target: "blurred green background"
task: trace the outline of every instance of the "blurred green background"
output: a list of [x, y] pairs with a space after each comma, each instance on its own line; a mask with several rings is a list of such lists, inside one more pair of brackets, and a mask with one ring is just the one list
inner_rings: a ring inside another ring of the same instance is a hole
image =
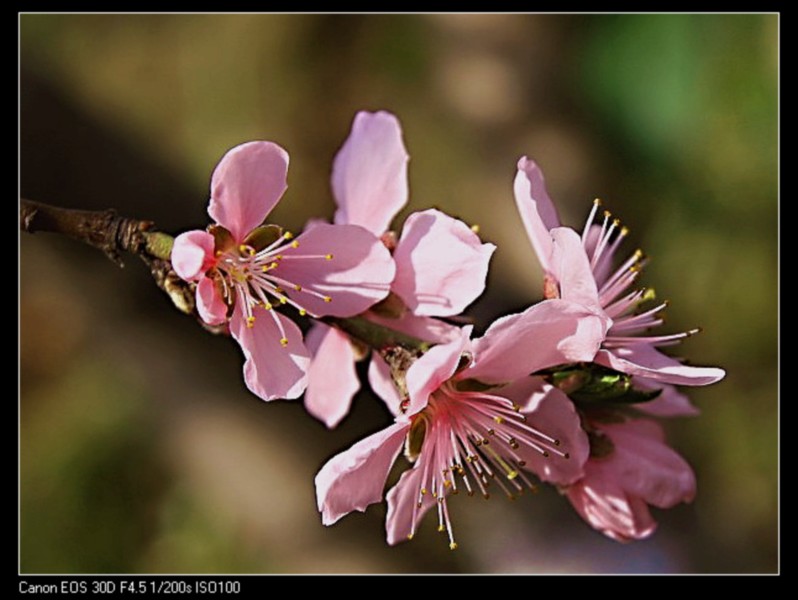
[[118, 209], [122, 214], [145, 218], [174, 233], [205, 225], [209, 175], [224, 151], [252, 138], [275, 140], [291, 154], [288, 191], [272, 219], [297, 231], [310, 216], [331, 217], [330, 164], [358, 109], [388, 109], [400, 117], [410, 155], [410, 212], [434, 205], [481, 227], [481, 236], [498, 245], [487, 294], [469, 310], [480, 325], [541, 298], [541, 274], [517, 216], [511, 192], [516, 160], [525, 153], [539, 162], [566, 224], [579, 227], [596, 195], [633, 230], [627, 251], [640, 245], [653, 259], [642, 280], [671, 301], [668, 330], [705, 329], [677, 350], [697, 363], [724, 366], [729, 376], [719, 385], [690, 391], [701, 417], [668, 423], [670, 439], [696, 470], [700, 490], [694, 504], [656, 513], [661, 528], [650, 540], [622, 546], [594, 533], [552, 489], [512, 502], [462, 497], [451, 503], [459, 549], [451, 553], [428, 517], [414, 541], [392, 548], [385, 545], [382, 504], [325, 529], [315, 508], [313, 475], [329, 456], [388, 423], [391, 417], [367, 392], [357, 396], [352, 414], [332, 433], [306, 415], [300, 402], [261, 403], [242, 385], [240, 352], [232, 340], [213, 336], [175, 311], [133, 257], [121, 271], [97, 252], [51, 234], [20, 237], [20, 500], [20, 569], [26, 573], [390, 573], [771, 573], [779, 570], [777, 397], [778, 15], [54, 15], [22, 14], [21, 27], [21, 190], [23, 197], [67, 207]]

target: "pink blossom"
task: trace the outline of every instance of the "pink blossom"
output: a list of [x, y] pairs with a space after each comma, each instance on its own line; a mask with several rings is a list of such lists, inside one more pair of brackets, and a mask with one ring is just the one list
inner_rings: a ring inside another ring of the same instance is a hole
[[[706, 385], [719, 381], [726, 373], [720, 368], [687, 366], [661, 352], [657, 348], [673, 345], [699, 330], [666, 335], [646, 335], [647, 331], [662, 324], [659, 313], [668, 303], [662, 303], [650, 309], [638, 310], [643, 303], [653, 298], [653, 291], [643, 289], [628, 291], [638, 277], [643, 265], [643, 254], [638, 250], [613, 270], [614, 257], [628, 231], [605, 210], [599, 224], [594, 224], [601, 202], [595, 201], [581, 235], [569, 228], [561, 226], [557, 212], [546, 190], [544, 178], [538, 166], [524, 156], [519, 162], [514, 186], [516, 202], [530, 241], [545, 272], [544, 292], [547, 298], [559, 297], [581, 303], [602, 311], [613, 322], [593, 362], [636, 377], [637, 381], [649, 380], [662, 389], [666, 384], [687, 385]], [[653, 412], [672, 412], [687, 399], [677, 398], [675, 390], [669, 390], [670, 401], [654, 400], [658, 403]]]
[[260, 226], [286, 190], [288, 155], [280, 146], [270, 142], [257, 141], [243, 144], [228, 151], [217, 166], [212, 176], [209, 214], [216, 224], [204, 231], [194, 230], [176, 237], [171, 257], [175, 271], [183, 279], [197, 283], [196, 296], [198, 313], [205, 322], [214, 325], [229, 323], [230, 332], [240, 345], [245, 356], [244, 377], [249, 389], [264, 400], [298, 397], [305, 390], [310, 357], [297, 324], [273, 309], [280, 305], [291, 305], [302, 314], [346, 317], [360, 313], [386, 296], [395, 273], [393, 261], [383, 244], [362, 226], [321, 224], [293, 239], [292, 234]]
[[642, 539], [652, 534], [657, 526], [647, 505], [659, 508], [670, 508], [681, 502], [691, 502], [695, 496], [696, 484], [693, 471], [683, 458], [665, 443], [662, 429], [655, 421], [641, 419], [617, 423], [593, 423], [591, 435], [591, 456], [584, 466], [585, 477], [565, 488], [565, 493], [576, 511], [593, 527], [612, 539], [623, 541]]
[[[496, 246], [481, 243], [477, 235], [464, 223], [437, 210], [432, 209], [410, 214], [393, 251], [397, 274], [390, 287], [396, 300], [391, 318], [372, 312], [365, 313], [365, 317], [391, 329], [412, 335], [431, 343], [444, 343], [457, 335], [456, 329], [434, 318], [458, 315], [484, 291], [489, 260]], [[385, 236], [391, 222], [408, 201], [407, 165], [409, 158], [402, 139], [401, 125], [394, 115], [381, 111], [376, 113], [360, 112], [355, 116], [351, 132], [333, 161], [332, 190], [338, 208], [334, 217], [334, 223], [360, 225], [380, 237]], [[306, 410], [333, 428], [348, 413], [352, 398], [360, 386], [353, 364], [357, 357], [346, 334], [322, 324], [315, 324], [308, 338], [313, 340], [309, 382], [305, 400]], [[386, 367], [375, 351], [371, 369], [370, 382], [378, 387], [385, 383]]]
[[316, 476], [317, 501], [324, 525], [330, 525], [353, 510], [364, 511], [368, 505], [380, 501], [390, 469], [404, 446], [406, 456], [413, 464], [388, 493], [387, 540], [391, 545], [412, 537], [425, 512], [436, 505], [439, 530], [447, 532], [451, 549], [456, 545], [446, 497], [462, 490], [469, 494], [480, 493], [487, 497], [492, 483], [511, 496], [533, 486], [528, 472], [545, 481], [565, 485], [581, 479], [589, 445], [575, 408], [563, 393], [528, 373], [565, 362], [590, 360], [607, 330], [603, 319], [581, 305], [563, 300], [547, 300], [518, 314], [498, 319], [479, 340], [470, 341], [471, 326], [464, 327], [456, 340], [433, 347], [410, 366], [406, 375], [407, 395], [392, 425], [364, 439], [327, 462]]

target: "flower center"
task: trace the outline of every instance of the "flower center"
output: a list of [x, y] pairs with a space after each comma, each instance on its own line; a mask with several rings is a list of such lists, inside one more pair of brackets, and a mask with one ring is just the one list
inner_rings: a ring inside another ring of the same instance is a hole
[[[295, 261], [308, 260], [333, 260], [333, 254], [301, 254], [293, 251], [301, 246], [291, 233], [286, 232], [274, 242], [259, 250], [247, 244], [217, 252], [217, 262], [215, 268], [220, 276], [216, 278], [226, 302], [230, 305], [237, 301], [241, 303], [248, 327], [254, 326], [256, 315], [255, 308], [271, 311], [275, 304], [288, 304], [294, 306], [303, 317], [308, 312], [301, 300], [289, 297], [285, 292], [290, 289], [295, 292], [299, 292], [321, 299], [325, 302], [332, 302], [332, 297], [291, 281], [291, 270], [289, 264], [295, 265]], [[288, 339], [283, 335], [280, 342], [287, 346]], [[273, 317], [278, 325], [280, 321]]]
[[415, 468], [423, 469], [412, 520], [414, 534], [417, 511], [423, 506], [426, 495], [430, 494], [437, 502], [439, 531], [448, 533], [450, 549], [457, 548], [446, 501], [447, 493], [457, 494], [463, 487], [470, 497], [479, 491], [487, 500], [491, 483], [498, 485], [511, 500], [528, 488], [536, 492], [536, 486], [524, 471], [530, 453], [548, 457], [553, 454], [566, 459], [570, 456], [560, 448], [560, 441], [531, 425], [518, 406], [506, 398], [484, 392], [463, 391], [456, 389], [454, 381], [447, 381], [432, 395], [426, 408], [415, 416], [407, 439], [406, 454], [410, 460], [421, 461]]

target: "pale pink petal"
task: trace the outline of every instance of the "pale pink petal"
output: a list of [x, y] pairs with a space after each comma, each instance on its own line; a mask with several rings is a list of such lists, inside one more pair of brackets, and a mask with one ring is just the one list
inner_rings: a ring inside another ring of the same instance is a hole
[[461, 338], [461, 331], [459, 327], [431, 317], [417, 316], [407, 312], [398, 318], [383, 317], [372, 311], [367, 314], [368, 320], [385, 327], [411, 336], [424, 341], [436, 344], [447, 343]]
[[606, 461], [606, 469], [612, 469], [613, 476], [628, 494], [642, 498], [648, 503], [661, 508], [669, 508], [681, 502], [691, 502], [695, 496], [696, 488], [695, 476], [689, 464], [664, 442], [664, 434], [659, 424], [650, 420], [641, 419], [617, 424], [604, 424], [600, 427], [601, 431], [608, 435], [614, 446], [614, 451]]
[[420, 482], [423, 472], [418, 463], [416, 467], [404, 472], [397, 483], [387, 494], [387, 504], [386, 529], [388, 544], [393, 545], [408, 540], [415, 531], [417, 526], [427, 511], [435, 505], [436, 501], [430, 493], [421, 496], [422, 505], [418, 506]]
[[305, 338], [306, 345], [312, 356], [310, 366], [307, 373], [308, 383], [304, 398], [305, 409], [312, 415], [323, 422], [329, 428], [333, 428], [348, 414], [352, 399], [361, 386], [355, 368], [356, 359], [351, 342], [347, 335], [332, 327], [317, 322], [312, 325]]
[[476, 361], [461, 374], [461, 378], [470, 377], [489, 383], [508, 382], [548, 367], [570, 362], [591, 361], [599, 347], [609, 326], [606, 318], [591, 311], [583, 305], [563, 300], [546, 300], [531, 307], [522, 313], [502, 317], [492, 324], [483, 337], [473, 341]]
[[426, 407], [430, 394], [436, 390], [446, 381], [451, 378], [461, 361], [463, 353], [470, 350], [469, 338], [472, 330], [472, 326], [466, 326], [461, 331], [461, 338], [450, 343], [434, 346], [411, 365], [406, 374], [406, 379], [409, 398], [408, 415], [414, 414]]
[[600, 469], [592, 471], [588, 465], [588, 473], [584, 479], [566, 489], [566, 495], [579, 515], [594, 528], [612, 539], [622, 542], [643, 539], [650, 536], [656, 529], [657, 525], [651, 515], [647, 505], [642, 499], [629, 496], [609, 477]]
[[397, 269], [396, 276], [391, 288], [414, 314], [432, 316], [450, 316], [460, 313], [483, 292], [490, 259], [495, 249], [494, 244], [482, 243], [479, 238], [466, 224], [434, 209], [411, 214], [406, 220], [394, 254]]
[[[302, 332], [294, 322], [274, 311], [256, 308], [253, 327], [248, 327], [240, 306], [236, 305], [230, 324], [230, 332], [240, 345], [245, 356], [244, 377], [248, 388], [263, 400], [270, 400], [280, 398], [296, 398], [302, 394], [307, 384], [306, 374], [310, 360], [309, 353], [302, 340]], [[289, 341], [284, 347], [281, 342], [282, 337]]]
[[213, 236], [209, 233], [199, 230], [192, 230], [178, 235], [174, 241], [170, 259], [173, 267], [178, 276], [187, 281], [198, 281], [203, 277], [206, 271], [214, 265], [215, 261], [214, 251], [215, 245]]
[[559, 284], [561, 298], [586, 305], [600, 310], [601, 306], [595, 279], [579, 235], [572, 229], [564, 227], [559, 227], [552, 230], [553, 248], [550, 269], [551, 274]]
[[221, 160], [214, 171], [211, 184], [211, 196], [208, 212], [212, 219], [230, 231], [236, 242], [241, 242], [250, 231], [261, 224], [280, 199], [287, 187], [286, 181], [289, 158], [285, 150], [272, 142], [255, 141], [242, 144], [228, 151]]
[[[297, 247], [288, 247], [282, 253], [283, 257], [277, 268], [269, 273], [301, 286], [301, 291], [288, 287], [285, 292], [298, 304], [314, 315], [323, 316], [349, 317], [361, 313], [388, 295], [395, 272], [394, 262], [385, 246], [372, 234], [364, 228], [353, 225], [335, 225], [320, 223], [296, 238]], [[330, 297], [330, 302], [325, 301], [324, 296]]]
[[584, 465], [588, 458], [590, 448], [587, 436], [582, 428], [580, 418], [572, 402], [564, 393], [538, 378], [527, 377], [518, 380], [498, 391], [499, 395], [506, 397], [522, 408], [520, 412], [526, 416], [526, 424], [559, 441], [558, 450], [568, 454], [567, 458], [552, 451], [548, 452], [548, 457], [524, 444], [516, 451], [519, 457], [526, 461], [526, 469], [536, 474], [541, 480], [558, 484], [567, 484], [572, 483], [584, 475]]
[[393, 415], [397, 416], [401, 414], [401, 403], [403, 399], [399, 393], [391, 375], [391, 371], [389, 366], [381, 356], [376, 352], [372, 352], [372, 356], [368, 371], [368, 377], [370, 385], [375, 394], [383, 400], [386, 406]]
[[394, 423], [394, 424], [358, 442], [347, 450], [335, 456], [324, 465], [315, 477], [317, 505], [325, 525], [331, 525], [347, 514], [355, 510], [364, 512], [368, 505], [378, 502], [382, 499], [385, 483], [392, 466], [403, 446], [409, 423]]
[[649, 344], [640, 343], [622, 347], [618, 347], [611, 350], [600, 350], [595, 357], [595, 362], [621, 372], [651, 379], [660, 382], [681, 385], [703, 386], [717, 382], [725, 376], [725, 371], [719, 368], [711, 367], [697, 367], [684, 365], [672, 358], [663, 354]]
[[392, 220], [408, 200], [407, 163], [409, 158], [403, 143], [400, 124], [394, 115], [383, 111], [375, 113], [359, 112], [355, 117], [350, 135], [334, 159], [332, 178], [332, 189], [338, 208], [334, 218], [334, 223], [361, 225], [377, 236], [381, 236], [389, 227]]
[[204, 322], [210, 325], [219, 325], [223, 323], [227, 320], [227, 312], [228, 308], [212, 279], [205, 277], [200, 280], [196, 290], [196, 303], [197, 311]]
[[547, 193], [543, 174], [535, 162], [523, 156], [518, 163], [518, 170], [514, 184], [514, 190], [516, 203], [530, 241], [544, 270], [549, 272], [552, 243], [549, 231], [554, 228], [560, 226], [560, 221], [553, 203]]
[[661, 390], [661, 394], [651, 401], [636, 404], [635, 408], [645, 413], [659, 417], [697, 416], [701, 411], [694, 406], [686, 395], [681, 393], [672, 385], [649, 380], [633, 376], [632, 381], [634, 387], [644, 391]]

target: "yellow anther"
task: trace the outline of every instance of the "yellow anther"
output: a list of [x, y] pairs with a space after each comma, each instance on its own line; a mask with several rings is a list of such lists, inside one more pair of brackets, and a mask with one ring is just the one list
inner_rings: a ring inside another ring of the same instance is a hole
[[280, 344], [284, 347], [286, 347], [287, 346], [289, 342], [287, 338], [284, 337], [280, 339]]
[[290, 231], [286, 231], [283, 235], [283, 237], [285, 240], [289, 240], [293, 238], [294, 237], [292, 233]]
[[283, 255], [281, 254], [279, 254], [275, 256], [275, 260], [277, 260], [278, 261], [283, 259]]
[[655, 299], [656, 297], [656, 293], [654, 288], [647, 288], [644, 292], [641, 297], [641, 301], [650, 301]]
[[254, 249], [250, 246], [243, 244], [242, 243], [239, 247], [239, 251], [243, 254], [247, 254], [250, 256], [254, 256], [256, 253]]
[[480, 226], [477, 224], [475, 224], [470, 227], [471, 231], [475, 233], [476, 234], [478, 234], [480, 230]]
[[449, 545], [450, 550], [456, 550], [458, 546], [457, 543], [453, 542], [452, 541]]
[[284, 304], [283, 305], [287, 303], [287, 299], [285, 297], [281, 297], [279, 298], [280, 304]]
[[298, 284], [296, 284], [295, 286], [294, 284], [294, 289], [297, 291], [302, 291], [302, 286]]
[[254, 326], [255, 318], [254, 316], [248, 316], [246, 320], [246, 325], [248, 328], [252, 328]]
[[494, 421], [498, 424], [500, 424], [504, 423], [504, 418], [498, 415], [494, 417]]
[[514, 470], [512, 470], [507, 474], [507, 478], [510, 480], [512, 480], [516, 478], [518, 476], [518, 472]]
[[274, 307], [273, 306], [271, 303], [267, 302], [262, 305], [265, 310], [270, 310]]
[[644, 254], [642, 250], [640, 249], [636, 249], [633, 255], [633, 256], [635, 260], [639, 260], [643, 258]]
[[629, 233], [629, 229], [627, 226], [623, 226], [620, 231], [620, 235], [623, 236], [627, 236]]
[[614, 227], [619, 227], [621, 222], [619, 221], [621, 220], [617, 219], [618, 218], [614, 219], [612, 224], [613, 224]]
[[602, 202], [599, 198], [595, 198], [593, 201], [593, 204], [596, 206], [601, 206]]
[[605, 210], [603, 214], [604, 217], [608, 219], [611, 217], [611, 212], [607, 210]]
[[426, 495], [427, 493], [427, 492], [426, 488], [422, 488], [420, 491], [420, 492], [422, 495]]
[[270, 263], [269, 268], [272, 269], [276, 268], [278, 266], [278, 262], [276, 261], [272, 261], [274, 262]]
[[326, 303], [330, 303], [332, 300], [333, 299], [329, 296], [325, 296], [324, 295], [323, 300]]
[[452, 484], [450, 480], [445, 480], [443, 484], [445, 488], [447, 488], [451, 487]]
[[276, 286], [275, 288], [275, 292], [279, 294], [284, 292], [283, 288], [280, 286]]
[[292, 240], [291, 244], [290, 244], [292, 248], [298, 248], [299, 246], [299, 242], [295, 240], [293, 242]]
[[414, 535], [415, 534], [411, 533], [407, 535], [407, 539], [410, 540], [412, 540], [414, 536]]
[[439, 524], [437, 530], [439, 532], [445, 532], [446, 530], [444, 525], [443, 524]]
[[325, 255], [325, 259], [328, 260], [328, 261], [333, 259], [333, 254], [329, 253]]
[[299, 315], [301, 316], [305, 316], [307, 315], [307, 311], [304, 309], [300, 309], [299, 311]]

